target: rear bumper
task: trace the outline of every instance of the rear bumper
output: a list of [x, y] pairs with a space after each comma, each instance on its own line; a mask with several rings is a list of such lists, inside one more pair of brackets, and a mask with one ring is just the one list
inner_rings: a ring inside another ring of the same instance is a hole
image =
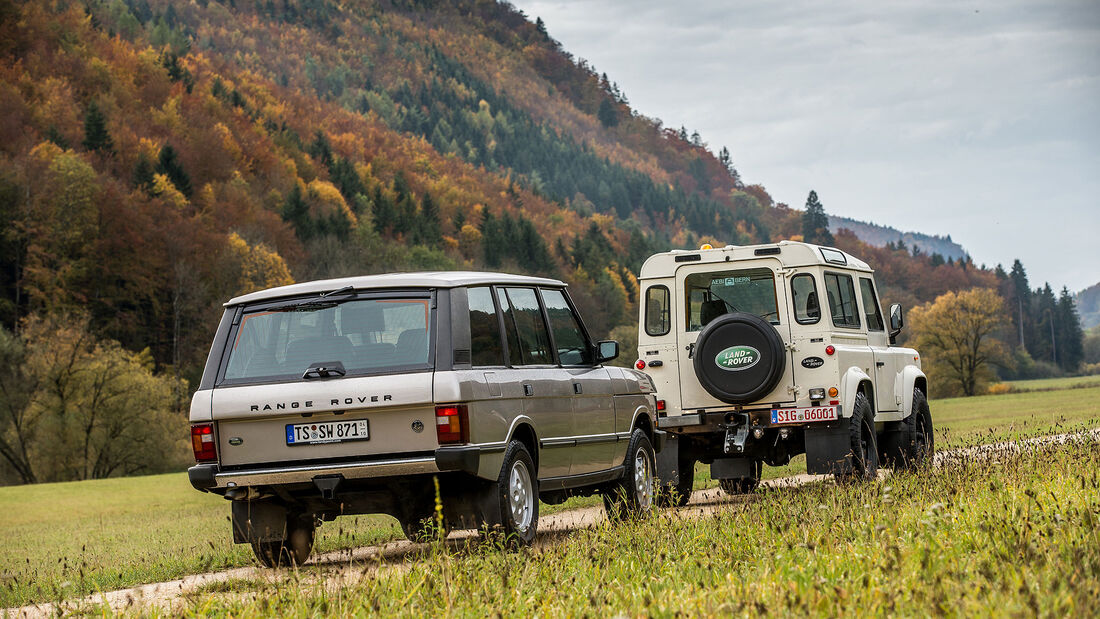
[[407, 458], [397, 458], [328, 464], [306, 464], [291, 466], [278, 466], [249, 469], [222, 470], [218, 464], [198, 464], [188, 469], [189, 482], [198, 490], [267, 485], [277, 485], [310, 482], [317, 476], [341, 476], [345, 479], [361, 479], [458, 471], [475, 474], [480, 464], [481, 448], [476, 446], [441, 447], [433, 454]]

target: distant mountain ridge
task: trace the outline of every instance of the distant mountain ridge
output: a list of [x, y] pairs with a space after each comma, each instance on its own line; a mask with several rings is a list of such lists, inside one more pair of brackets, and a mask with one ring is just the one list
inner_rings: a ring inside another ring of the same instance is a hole
[[1097, 283], [1077, 293], [1075, 300], [1083, 329], [1089, 329], [1100, 324], [1100, 283]]
[[829, 229], [834, 234], [840, 229], [845, 228], [851, 230], [859, 239], [868, 244], [878, 247], [884, 247], [889, 243], [897, 244], [900, 239], [908, 248], [918, 247], [923, 254], [940, 254], [945, 260], [949, 258], [956, 260], [964, 259], [968, 254], [962, 246], [952, 240], [949, 234], [945, 237], [915, 232], [902, 232], [892, 227], [869, 223], [843, 217], [829, 215]]

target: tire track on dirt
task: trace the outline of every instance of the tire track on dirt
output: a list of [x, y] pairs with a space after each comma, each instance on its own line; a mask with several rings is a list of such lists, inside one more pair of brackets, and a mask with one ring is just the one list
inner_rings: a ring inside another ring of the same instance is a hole
[[[2, 610], [5, 617], [39, 618], [77, 612], [97, 606], [105, 606], [116, 612], [131, 609], [149, 609], [155, 607], [167, 612], [178, 611], [188, 598], [204, 587], [234, 580], [279, 582], [296, 571], [289, 569], [272, 569], [256, 566], [246, 566], [213, 572], [191, 575], [178, 579], [85, 596], [57, 604], [52, 602]], [[333, 551], [312, 556], [297, 574], [305, 574], [308, 580], [353, 582], [381, 569], [411, 569], [415, 562], [433, 552], [431, 545], [399, 540], [381, 544]], [[997, 459], [1025, 449], [1073, 441], [1100, 442], [1100, 428], [1088, 431], [989, 444], [935, 453], [934, 466], [940, 467], [954, 459]], [[536, 548], [562, 542], [573, 531], [597, 526], [606, 520], [604, 507], [588, 507], [564, 511], [540, 517], [538, 534], [534, 543]], [[686, 507], [671, 508], [683, 517], [701, 517], [728, 506], [750, 500], [753, 495], [729, 496], [716, 487], [695, 491]], [[793, 488], [832, 479], [830, 475], [799, 474], [760, 482], [762, 488]], [[460, 549], [478, 537], [475, 531], [460, 531], [451, 534], [444, 543], [449, 551]], [[880, 479], [889, 475], [889, 471], [880, 469]]]

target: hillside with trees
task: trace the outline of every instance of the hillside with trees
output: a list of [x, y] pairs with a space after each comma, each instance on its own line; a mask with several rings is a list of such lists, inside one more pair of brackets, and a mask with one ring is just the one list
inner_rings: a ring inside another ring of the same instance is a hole
[[[51, 334], [28, 325], [50, 324], [85, 337], [71, 358], [92, 361], [100, 350], [112, 350], [129, 381], [147, 385], [182, 426], [189, 387], [195, 385], [223, 302], [236, 294], [292, 281], [414, 269], [494, 269], [563, 278], [597, 338], [635, 328], [638, 267], [652, 252], [709, 242], [740, 244], [802, 238], [807, 233], [835, 236], [835, 244], [876, 266], [885, 300], [916, 306], [948, 292], [980, 287], [1003, 289], [1004, 276], [970, 261], [920, 253], [900, 244], [872, 247], [845, 230], [829, 233], [825, 208], [815, 195], [811, 216], [775, 202], [762, 186], [743, 182], [724, 146], [716, 150], [697, 133], [636, 112], [613, 79], [560, 47], [541, 23], [496, 0], [385, 0], [350, 3], [295, 0], [61, 0], [47, 3], [0, 0], [0, 319], [8, 347], [6, 375], [25, 389], [0, 403], [0, 438], [35, 434], [70, 409], [53, 394], [19, 378], [26, 352], [49, 345]], [[62, 478], [79, 469], [111, 475], [134, 470], [49, 462], [35, 478]], [[1038, 314], [1026, 318], [1025, 333], [1041, 348], [1046, 297], [1039, 294]], [[106, 437], [108, 413], [84, 423]], [[34, 369], [43, 378], [62, 370], [61, 365]]]

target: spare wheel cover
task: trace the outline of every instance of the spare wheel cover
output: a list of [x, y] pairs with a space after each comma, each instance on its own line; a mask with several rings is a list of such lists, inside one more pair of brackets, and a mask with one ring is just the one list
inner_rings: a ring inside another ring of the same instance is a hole
[[786, 362], [785, 348], [781, 336], [768, 321], [753, 314], [734, 312], [719, 316], [704, 327], [697, 340], [693, 356], [693, 363], [697, 378], [706, 391], [719, 400], [732, 404], [744, 404], [756, 401], [773, 390], [783, 375]]

